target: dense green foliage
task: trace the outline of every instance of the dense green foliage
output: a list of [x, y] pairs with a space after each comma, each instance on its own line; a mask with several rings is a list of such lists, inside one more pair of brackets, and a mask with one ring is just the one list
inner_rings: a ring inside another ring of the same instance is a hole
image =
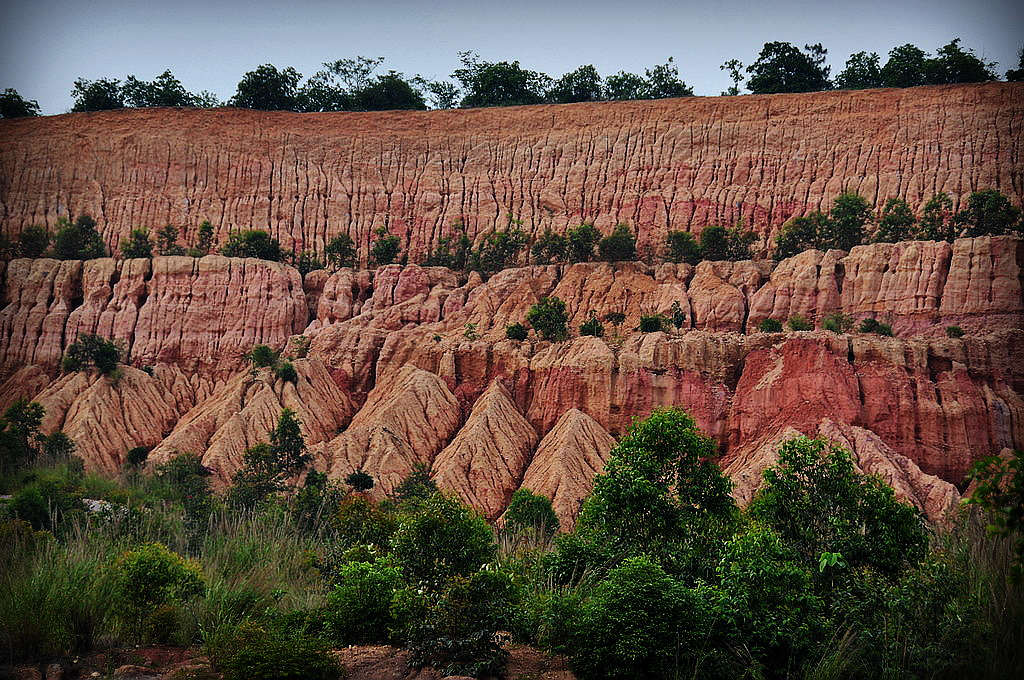
[[770, 318], [766, 318], [759, 323], [758, 330], [763, 333], [778, 333], [783, 331], [783, 324], [778, 320]]
[[370, 255], [372, 262], [379, 266], [391, 264], [395, 262], [398, 257], [400, 250], [400, 246], [398, 237], [390, 234], [386, 227], [380, 227], [374, 232], [377, 237], [371, 246]]
[[821, 44], [805, 45], [803, 53], [794, 45], [784, 42], [765, 43], [756, 61], [747, 68], [750, 78], [746, 84], [753, 94], [787, 93], [817, 91], [829, 89], [829, 67], [824, 65], [827, 52]]
[[40, 257], [44, 254], [51, 241], [51, 236], [45, 228], [37, 225], [33, 225], [25, 228], [19, 235], [17, 247], [19, 257], [33, 258]]
[[351, 267], [355, 266], [356, 260], [356, 248], [353, 239], [347, 234], [340, 234], [329, 241], [325, 248], [325, 253], [330, 264], [335, 267]]
[[14, 88], [6, 88], [0, 95], [0, 118], [5, 118], [32, 117], [40, 115], [40, 108], [38, 102], [34, 100], [25, 100]]
[[116, 371], [118, 363], [121, 361], [123, 352], [115, 343], [98, 335], [90, 334], [78, 335], [73, 343], [69, 345], [62, 359], [62, 367], [65, 372], [72, 372], [94, 368], [104, 375], [110, 376]]
[[531, 531], [547, 536], [554, 534], [558, 529], [560, 523], [549, 498], [533, 493], [528, 489], [522, 488], [513, 493], [504, 517], [506, 525], [510, 530], [517, 533]]
[[968, 502], [980, 506], [989, 512], [991, 521], [987, 528], [993, 534], [1016, 537], [1014, 546], [1015, 550], [1014, 577], [1019, 581], [1024, 577], [1024, 507], [1024, 463], [1020, 452], [1015, 451], [1006, 457], [991, 456], [983, 458], [976, 462], [967, 476], [977, 483], [977, 488]]
[[96, 222], [89, 215], [80, 215], [73, 224], [63, 217], [57, 219], [57, 229], [54, 237], [53, 256], [60, 260], [91, 259], [105, 257], [107, 253], [106, 247], [101, 236], [96, 230]]
[[121, 241], [120, 248], [122, 257], [129, 259], [134, 258], [148, 258], [152, 257], [153, 251], [153, 244], [147, 229], [133, 229], [128, 239]]
[[813, 323], [805, 318], [804, 316], [797, 314], [789, 318], [786, 325], [791, 331], [810, 331], [814, 329]]
[[568, 338], [567, 322], [568, 318], [564, 301], [556, 297], [544, 297], [531, 307], [527, 315], [527, 321], [540, 337], [549, 341], [560, 341]]
[[598, 241], [598, 250], [602, 260], [611, 262], [636, 260], [636, 238], [627, 225], [620, 223], [613, 229], [612, 233]]
[[528, 335], [528, 329], [524, 324], [517, 322], [506, 326], [506, 338], [511, 340], [522, 341], [527, 339]]
[[245, 230], [229, 234], [228, 241], [221, 249], [221, 254], [228, 257], [249, 257], [273, 261], [280, 261], [284, 255], [278, 240], [271, 237], [269, 233], [263, 230]]

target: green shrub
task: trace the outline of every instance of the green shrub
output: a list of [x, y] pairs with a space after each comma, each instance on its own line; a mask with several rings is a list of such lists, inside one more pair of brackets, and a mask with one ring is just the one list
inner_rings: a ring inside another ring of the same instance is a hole
[[33, 225], [23, 229], [18, 238], [17, 251], [18, 256], [28, 258], [37, 258], [42, 256], [50, 244], [51, 238], [50, 234], [43, 226]]
[[261, 230], [245, 230], [229, 234], [228, 241], [221, 249], [221, 254], [227, 257], [249, 257], [272, 261], [281, 261], [283, 254], [279, 242], [270, 236], [268, 232]]
[[572, 669], [580, 678], [606, 678], [610, 679], [699, 677], [703, 659], [715, 650], [706, 642], [713, 622], [708, 600], [669, 576], [657, 563], [647, 556], [630, 557], [609, 573], [577, 611], [570, 613], [563, 639], [555, 640], [555, 649], [570, 655]]
[[397, 530], [391, 539], [391, 548], [397, 563], [405, 577], [413, 581], [439, 582], [456, 575], [468, 575], [493, 558], [497, 554], [493, 531], [481, 515], [452, 498], [436, 494], [419, 502], [400, 519]]
[[179, 256], [185, 254], [185, 249], [177, 243], [179, 232], [178, 228], [172, 225], [166, 225], [157, 232], [157, 251], [159, 255], [166, 256]]
[[343, 670], [325, 641], [310, 635], [302, 627], [290, 626], [279, 623], [265, 623], [245, 622], [208, 649], [215, 670], [223, 674], [224, 680], [337, 680], [343, 676]]
[[555, 533], [559, 527], [559, 520], [553, 509], [551, 499], [534, 493], [527, 489], [520, 489], [513, 493], [504, 517], [507, 527], [514, 532], [533, 531], [545, 536], [549, 536]]
[[345, 483], [356, 491], [366, 491], [372, 489], [374, 485], [374, 481], [372, 476], [361, 469], [358, 469], [345, 477]]
[[568, 256], [570, 261], [574, 263], [592, 261], [594, 254], [594, 250], [601, 238], [601, 232], [590, 223], [585, 223], [567, 232], [568, 248]]
[[396, 500], [401, 501], [419, 500], [428, 498], [438, 492], [438, 487], [431, 477], [429, 466], [423, 463], [415, 463], [410, 472], [394, 490], [393, 495]]
[[882, 323], [873, 318], [865, 318], [861, 323], [858, 329], [859, 333], [873, 333], [891, 337], [893, 333], [891, 326], [888, 324]]
[[192, 453], [184, 453], [176, 456], [156, 468], [156, 477], [167, 486], [172, 500], [180, 504], [184, 508], [186, 525], [195, 527], [204, 526], [212, 508], [213, 498], [209, 479], [214, 472], [204, 466], [200, 457]]
[[190, 641], [182, 639], [182, 632], [185, 625], [185, 613], [179, 605], [173, 604], [164, 604], [157, 607], [143, 618], [139, 625], [139, 637], [145, 644], [172, 644], [185, 645]]
[[610, 235], [601, 239], [597, 246], [602, 260], [611, 262], [636, 260], [636, 238], [627, 225], [619, 223]]
[[843, 334], [849, 332], [853, 327], [855, 322], [853, 318], [840, 312], [837, 312], [825, 317], [822, 321], [822, 329], [838, 334]]
[[580, 326], [580, 335], [585, 336], [602, 337], [604, 333], [604, 327], [593, 312], [590, 318]]
[[685, 231], [669, 231], [666, 238], [668, 249], [668, 258], [671, 262], [695, 265], [701, 261], [701, 249], [693, 235], [689, 232]]
[[122, 554], [113, 565], [113, 570], [117, 591], [121, 600], [127, 607], [127, 616], [146, 616], [160, 606], [172, 603], [184, 602], [203, 593], [205, 585], [199, 565], [171, 551], [160, 543], [148, 543]]
[[126, 453], [125, 460], [125, 464], [132, 468], [139, 468], [145, 463], [152, 448], [148, 446], [138, 446], [132, 448]]
[[769, 669], [785, 667], [804, 656], [815, 640], [820, 638], [822, 624], [823, 604], [813, 591], [812, 573], [799, 554], [783, 542], [778, 534], [768, 528], [754, 525], [728, 543], [718, 569], [720, 588], [717, 609], [727, 622], [735, 644], [746, 645], [755, 659]]
[[526, 340], [528, 336], [528, 329], [521, 323], [517, 322], [506, 326], [506, 338], [511, 340], [522, 341]]
[[73, 343], [69, 345], [62, 360], [62, 367], [65, 372], [74, 372], [90, 368], [95, 368], [108, 377], [114, 373], [122, 357], [122, 351], [115, 343], [98, 335], [86, 334], [79, 335]]
[[644, 314], [640, 316], [639, 329], [642, 333], [649, 333], [663, 331], [666, 326], [667, 320], [665, 316], [661, 314]]
[[288, 489], [292, 480], [304, 471], [312, 460], [301, 432], [300, 423], [291, 409], [285, 408], [281, 412], [275, 429], [270, 432], [270, 443], [260, 443], [248, 448], [243, 456], [243, 466], [232, 475], [233, 486], [229, 492], [228, 500], [237, 507], [251, 508], [263, 502], [270, 496]]
[[797, 314], [792, 316], [787, 322], [787, 325], [791, 331], [810, 331], [814, 328], [813, 324], [801, 315]]
[[391, 612], [399, 623], [405, 647], [411, 651], [413, 665], [430, 665], [444, 675], [466, 675], [481, 677], [501, 674], [508, 654], [495, 641], [495, 633], [509, 623], [517, 596], [515, 587], [507, 574], [496, 571], [479, 571], [470, 575], [452, 576], [437, 590], [407, 589], [397, 592]]
[[152, 253], [153, 245], [147, 229], [142, 228], [132, 230], [129, 239], [121, 241], [120, 247], [122, 255], [125, 259], [140, 258], [152, 258]]
[[905, 200], [898, 198], [889, 198], [885, 204], [878, 220], [878, 227], [873, 240], [877, 242], [887, 242], [892, 243], [914, 239], [916, 235], [916, 219], [913, 212]]
[[304, 251], [296, 257], [292, 256], [292, 264], [298, 271], [300, 275], [304, 277], [311, 272], [316, 270], [320, 270], [325, 268], [315, 252]]
[[783, 328], [782, 323], [775, 319], [767, 318], [762, 320], [758, 326], [758, 330], [763, 333], [777, 333], [782, 332]]
[[346, 546], [361, 545], [371, 545], [382, 549], [388, 546], [398, 526], [397, 516], [364, 496], [354, 494], [342, 499], [335, 514], [333, 524], [341, 543]]
[[526, 235], [522, 230], [511, 226], [519, 222], [510, 218], [510, 227], [505, 231], [500, 231], [488, 234], [470, 255], [470, 267], [485, 274], [491, 274], [502, 270], [516, 263], [519, 253], [526, 246]]
[[952, 338], [960, 338], [964, 336], [964, 330], [960, 327], [956, 325], [947, 326], [945, 330], [947, 337]]
[[214, 242], [214, 229], [212, 225], [208, 220], [204, 220], [199, 226], [198, 231], [198, 240], [194, 249], [197, 256], [204, 256], [210, 253], [213, 248]]
[[105, 257], [107, 252], [102, 238], [95, 228], [97, 223], [89, 215], [82, 215], [77, 218], [73, 224], [65, 218], [58, 218], [53, 250], [55, 258], [63, 260], [92, 259]]
[[255, 368], [268, 367], [272, 367], [276, 365], [279, 358], [279, 353], [268, 346], [260, 344], [255, 346], [247, 353], [243, 357]]
[[382, 643], [387, 641], [393, 622], [390, 611], [390, 604], [395, 591], [401, 586], [401, 575], [398, 569], [381, 562], [351, 562], [340, 567], [335, 577], [337, 584], [328, 595], [324, 618], [326, 632], [335, 643], [342, 645], [355, 644]]
[[558, 262], [565, 261], [569, 248], [569, 242], [566, 237], [551, 231], [550, 228], [546, 228], [544, 232], [533, 245], [531, 249], [531, 253], [535, 264], [548, 264], [554, 262]]
[[288, 361], [283, 361], [275, 367], [274, 372], [277, 379], [295, 384], [298, 382], [298, 374], [293, 364]]
[[57, 526], [77, 513], [83, 512], [82, 495], [77, 485], [62, 479], [38, 479], [27, 484], [15, 493], [8, 503], [8, 511], [12, 517], [28, 522], [37, 530], [54, 530]]
[[356, 258], [356, 249], [354, 241], [348, 234], [340, 234], [329, 241], [325, 248], [325, 253], [330, 264], [335, 267], [351, 267], [355, 266]]
[[995, 235], [1020, 234], [1023, 230], [1021, 219], [1021, 212], [1007, 197], [997, 190], [985, 190], [972, 193], [968, 198], [967, 205], [956, 217], [958, 223], [967, 225], [965, 236], [972, 237]]
[[682, 309], [679, 301], [673, 301], [671, 308], [671, 313], [670, 318], [673, 326], [678, 330], [682, 328], [687, 323], [687, 315]]
[[560, 341], [568, 338], [566, 305], [562, 300], [556, 297], [544, 297], [532, 306], [527, 315], [527, 321], [544, 340], [555, 341]]
[[821, 440], [797, 437], [782, 444], [778, 450], [778, 464], [765, 470], [763, 482], [749, 508], [749, 514], [769, 526], [802, 555], [809, 568], [816, 568], [823, 553], [839, 553], [851, 568], [868, 566], [886, 574], [894, 574], [920, 561], [927, 550], [928, 536], [922, 516], [916, 509], [896, 500], [893, 490], [877, 478], [857, 474], [849, 452]]
[[398, 237], [390, 234], [387, 228], [382, 226], [375, 230], [375, 234], [378, 238], [374, 242], [370, 251], [370, 257], [374, 263], [380, 266], [391, 264], [398, 258], [400, 247]]

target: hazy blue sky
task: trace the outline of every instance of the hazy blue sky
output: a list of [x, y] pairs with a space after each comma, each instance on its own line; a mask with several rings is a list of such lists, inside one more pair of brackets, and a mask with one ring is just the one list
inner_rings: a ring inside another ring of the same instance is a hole
[[1015, 65], [1024, 34], [1024, 2], [945, 0], [860, 0], [833, 7], [821, 0], [671, 2], [666, 0], [569, 0], [510, 0], [490, 3], [465, 0], [351, 1], [286, 0], [270, 3], [255, 1], [182, 0], [163, 3], [119, 0], [0, 0], [0, 89], [13, 86], [25, 97], [38, 100], [45, 114], [62, 113], [71, 107], [70, 89], [75, 78], [124, 77], [129, 73], [148, 80], [169, 67], [190, 91], [212, 90], [222, 98], [229, 98], [242, 74], [262, 63], [293, 67], [310, 76], [324, 61], [358, 55], [388, 57], [385, 67], [430, 78], [446, 77], [457, 65], [457, 51], [473, 49], [486, 60], [519, 59], [523, 66], [556, 76], [581, 64], [593, 63], [604, 76], [622, 69], [637, 72], [674, 56], [682, 77], [698, 94], [717, 95], [730, 84], [718, 65], [733, 57], [750, 64], [765, 41], [823, 42], [835, 75], [850, 53], [864, 49], [885, 55], [895, 45], [911, 42], [930, 52], [957, 36], [987, 59], [998, 61], [1000, 75]]

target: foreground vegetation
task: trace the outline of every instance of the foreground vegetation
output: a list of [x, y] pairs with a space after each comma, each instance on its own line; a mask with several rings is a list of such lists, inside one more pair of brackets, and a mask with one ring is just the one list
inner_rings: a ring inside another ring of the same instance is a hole
[[[506, 658], [501, 637], [567, 655], [580, 678], [870, 678], [1007, 677], [1024, 662], [1024, 592], [1012, 577], [1021, 516], [998, 510], [995, 536], [985, 532], [979, 512], [964, 513], [949, 532], [932, 529], [879, 480], [856, 474], [849, 454], [822, 441], [800, 438], [784, 443], [749, 509], [737, 509], [729, 493], [731, 484], [713, 461], [715, 446], [681, 410], [658, 410], [620, 440], [572, 530], [560, 533], [548, 498], [518, 491], [500, 529], [436, 487], [421, 466], [383, 500], [370, 500], [374, 479], [358, 470], [341, 486], [312, 471], [292, 413], [285, 411], [267, 443], [252, 447], [227, 496], [210, 493], [209, 473], [195, 455], [183, 455], [142, 474], [146, 451], [133, 451], [117, 482], [87, 475], [69, 451], [45, 451], [22, 407], [2, 422], [0, 441], [21, 451], [17, 460], [6, 459], [0, 490], [11, 494], [0, 527], [0, 642], [7, 662], [37, 661], [101, 648], [153, 643], [201, 646], [225, 678], [338, 678], [341, 671], [328, 649], [350, 644], [389, 642], [411, 650], [414, 663], [479, 677], [500, 671]], [[1020, 503], [1019, 460], [984, 462], [981, 502], [997, 510]], [[97, 512], [86, 512], [81, 498], [107, 500]]]

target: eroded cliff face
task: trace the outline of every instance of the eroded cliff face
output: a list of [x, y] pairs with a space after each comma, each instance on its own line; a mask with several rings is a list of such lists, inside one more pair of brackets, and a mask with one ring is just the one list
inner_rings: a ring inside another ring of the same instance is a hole
[[[828, 437], [853, 451], [859, 467], [887, 479], [902, 496], [939, 520], [955, 502], [964, 473], [976, 457], [1024, 445], [1024, 302], [1021, 291], [1024, 244], [1018, 239], [985, 237], [948, 243], [920, 242], [860, 246], [850, 253], [808, 251], [774, 266], [768, 262], [705, 262], [698, 266], [591, 263], [508, 269], [489, 278], [417, 266], [311, 273], [303, 279], [287, 265], [215, 256], [124, 261], [17, 260], [9, 263], [0, 320], [3, 376], [0, 398], [36, 397], [48, 410], [44, 430], [65, 429], [91, 469], [113, 474], [132, 446], [154, 446], [154, 464], [185, 451], [199, 453], [223, 486], [240, 465], [245, 448], [265, 438], [283, 407], [297, 411], [317, 467], [337, 480], [360, 468], [375, 476], [374, 495], [388, 494], [417, 463], [429, 466], [438, 482], [493, 519], [500, 519], [514, 490], [525, 488], [551, 496], [564, 526], [570, 526], [617, 437], [657, 406], [682, 406], [718, 444], [741, 501], [748, 500], [780, 440], [797, 432]], [[572, 335], [591, 314], [624, 313], [622, 325], [606, 323], [604, 337], [576, 337], [561, 343], [506, 340], [505, 325], [524, 320], [530, 306], [547, 294], [566, 301]], [[122, 342], [130, 365], [117, 382], [86, 373], [58, 376], [59, 357], [78, 332], [97, 332]], [[815, 332], [757, 333], [759, 320], [802, 314], [815, 321], [838, 311], [892, 322], [898, 337]], [[309, 339], [308, 357], [293, 359], [299, 377], [294, 384], [248, 368], [240, 355], [261, 342], [293, 354], [298, 333]], [[683, 326], [646, 334], [637, 332], [640, 313], [669, 312], [674, 302], [685, 315]], [[968, 330], [964, 338], [947, 338], [943, 327], [954, 322]]]
[[997, 188], [1019, 204], [1024, 194], [1020, 130], [1024, 122], [1024, 86], [1016, 82], [763, 96], [719, 97], [447, 111], [304, 114], [239, 110], [130, 110], [0, 121], [0, 226], [9, 236], [32, 224], [53, 225], [59, 215], [92, 213], [112, 248], [135, 227], [180, 226], [185, 242], [195, 243], [200, 222], [211, 220], [222, 243], [231, 229], [268, 228], [288, 249], [322, 251], [331, 237], [346, 232], [354, 238], [364, 263], [376, 227], [389, 226], [415, 263], [461, 220], [472, 239], [505, 226], [508, 212], [521, 219], [531, 236], [592, 220], [606, 233], [620, 220], [638, 229], [642, 253], [660, 247], [669, 228], [697, 231], [710, 224], [731, 225], [741, 218], [762, 235], [762, 245], [788, 217], [826, 207], [843, 189], [856, 190], [878, 206], [888, 197], [903, 197], [916, 209], [936, 191], [949, 192], [957, 203], [975, 189]]

